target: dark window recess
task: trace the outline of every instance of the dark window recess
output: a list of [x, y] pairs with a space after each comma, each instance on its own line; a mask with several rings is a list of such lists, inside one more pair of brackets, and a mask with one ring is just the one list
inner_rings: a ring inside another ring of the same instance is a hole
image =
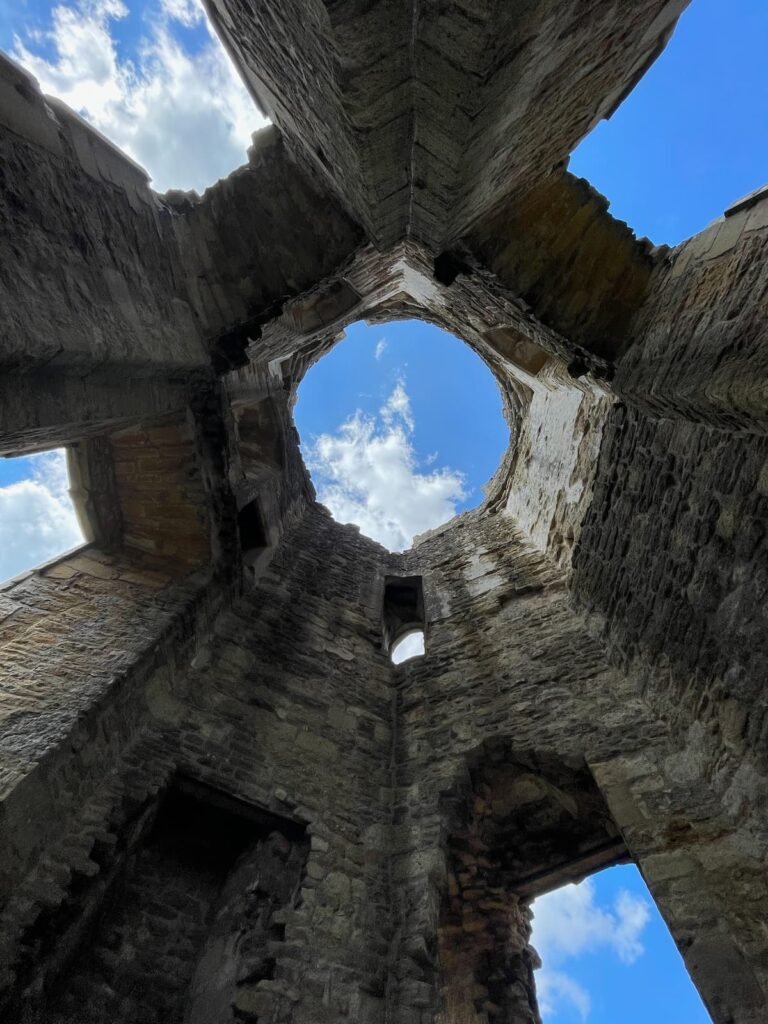
[[394, 645], [407, 634], [416, 631], [425, 631], [425, 618], [422, 579], [419, 575], [409, 577], [387, 577], [385, 585], [383, 616], [384, 649], [390, 654]]
[[192, 781], [178, 778], [158, 803], [153, 826], [122, 852], [123, 865], [116, 864], [113, 880], [101, 897], [97, 926], [64, 936], [64, 945], [76, 938], [82, 944], [48, 992], [43, 1012], [32, 1019], [56, 1020], [58, 1024], [166, 1024], [171, 1021], [189, 1024], [207, 1024], [211, 1020], [231, 1020], [233, 1002], [242, 997], [244, 1012], [237, 1017], [248, 1024], [257, 1024], [257, 1016], [247, 1011], [259, 983], [274, 976], [283, 934], [279, 911], [297, 906], [309, 847], [303, 824], [274, 814]]
[[259, 506], [258, 500], [254, 499], [242, 508], [238, 514], [238, 528], [241, 547], [244, 559], [257, 554], [268, 546], [268, 539], [262, 515]]

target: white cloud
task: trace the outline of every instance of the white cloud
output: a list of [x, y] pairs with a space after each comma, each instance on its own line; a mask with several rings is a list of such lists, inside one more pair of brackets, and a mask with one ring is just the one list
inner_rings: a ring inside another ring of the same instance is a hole
[[358, 410], [333, 433], [321, 434], [306, 448], [306, 458], [317, 487], [319, 500], [329, 508], [338, 522], [358, 524], [363, 533], [393, 550], [403, 550], [411, 544], [414, 536], [444, 523], [456, 514], [457, 504], [466, 497], [463, 474], [448, 468], [420, 473], [411, 436], [415, 427], [409, 397], [401, 381], [382, 407], [378, 418], [366, 416]]
[[574, 1007], [582, 1021], [587, 1021], [591, 1007], [591, 1000], [588, 992], [576, 981], [568, 975], [549, 968], [544, 967], [538, 971], [536, 978], [536, 989], [540, 1012], [544, 1021], [556, 1017], [563, 1005]]
[[[245, 161], [251, 133], [265, 124], [205, 17], [200, 0], [155, 0], [155, 6], [147, 10], [147, 35], [138, 42], [134, 60], [121, 56], [113, 34], [113, 23], [129, 15], [123, 0], [75, 0], [52, 9], [50, 28], [43, 33], [30, 33], [26, 39], [16, 36], [13, 55], [39, 79], [43, 91], [61, 98], [149, 171], [156, 189], [203, 189]], [[189, 27], [203, 22], [208, 35], [207, 42], [194, 54], [187, 53], [172, 32], [174, 21]], [[55, 56], [49, 61], [38, 50], [45, 42], [52, 46]]]
[[537, 987], [542, 1015], [546, 1021], [555, 1020], [568, 1005], [576, 1009], [581, 1020], [587, 1021], [590, 1007], [589, 993], [563, 968], [563, 964], [584, 954], [599, 951], [611, 951], [623, 964], [631, 965], [645, 952], [640, 936], [651, 918], [647, 902], [626, 891], [620, 891], [612, 907], [599, 906], [596, 901], [596, 890], [592, 880], [588, 879], [577, 885], [572, 884], [538, 898], [533, 905], [534, 914], [532, 943], [541, 957], [543, 966], [537, 973]]
[[81, 543], [83, 539], [68, 493], [69, 484], [64, 451], [59, 450], [30, 457], [30, 477], [0, 488], [0, 580], [4, 580], [35, 566]]
[[160, 6], [164, 14], [169, 18], [178, 21], [185, 26], [190, 27], [202, 21], [205, 17], [205, 13], [200, 0], [160, 0]]
[[388, 344], [386, 339], [382, 337], [377, 343], [375, 349], [374, 356], [376, 360], [380, 359], [386, 349]]
[[534, 944], [541, 955], [561, 959], [592, 951], [602, 946], [611, 948], [624, 963], [633, 963], [643, 952], [640, 936], [650, 917], [647, 903], [623, 890], [616, 899], [613, 909], [598, 906], [595, 901], [595, 885], [590, 878], [577, 885], [572, 884], [538, 898], [534, 904]]
[[391, 425], [400, 417], [410, 433], [414, 431], [415, 425], [410, 404], [410, 399], [405, 389], [404, 383], [399, 381], [392, 393], [381, 408], [380, 413], [386, 424]]

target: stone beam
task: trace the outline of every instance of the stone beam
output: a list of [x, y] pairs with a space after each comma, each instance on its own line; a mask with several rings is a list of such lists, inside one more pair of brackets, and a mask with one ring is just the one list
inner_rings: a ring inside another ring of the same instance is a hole
[[262, 325], [278, 313], [285, 302], [337, 270], [362, 242], [363, 231], [343, 212], [322, 183], [302, 172], [289, 157], [278, 130], [271, 126], [254, 135], [254, 145], [249, 151], [249, 162], [207, 190], [201, 199], [196, 193], [170, 192], [165, 198], [173, 212], [172, 221], [184, 278], [216, 371], [244, 364], [247, 343], [260, 337]]
[[119, 365], [135, 375], [154, 375], [159, 371], [188, 371], [207, 364], [207, 356], [195, 320], [175, 271], [168, 218], [148, 184], [147, 173], [59, 101], [43, 98], [35, 80], [7, 58], [0, 56], [0, 165], [3, 169], [0, 205], [0, 366], [5, 372], [41, 368], [84, 375], [96, 369]]
[[726, 430], [766, 433], [768, 422], [768, 186], [732, 205], [721, 218], [657, 262], [644, 303], [634, 319], [627, 338], [628, 349], [617, 370], [616, 389], [654, 415], [684, 417]]
[[663, 48], [687, 0], [643, 0], [630, 6], [616, 2], [591, 5], [587, 11], [579, 0], [531, 0], [513, 5], [497, 0], [476, 4], [424, 4], [410, 0], [286, 2], [278, 8], [235, 0], [207, 0], [210, 17], [259, 104], [289, 138], [298, 158], [322, 174], [380, 247], [410, 236], [439, 249], [500, 203], [512, 191], [523, 191], [560, 164], [597, 121], [609, 115]]
[[564, 171], [546, 176], [522, 196], [512, 198], [474, 226], [460, 242], [513, 294], [520, 297], [542, 322], [571, 341], [576, 376], [585, 373], [592, 354], [612, 362], [623, 349], [630, 322], [643, 301], [657, 257], [647, 240], [637, 240], [630, 229], [608, 213], [608, 201], [586, 182]]
[[119, 428], [140, 420], [148, 419], [183, 410], [189, 401], [191, 381], [161, 377], [146, 379], [120, 374], [114, 370], [97, 372], [89, 376], [57, 374], [49, 370], [35, 373], [4, 373], [0, 379], [0, 454], [10, 455], [68, 444], [79, 439]]

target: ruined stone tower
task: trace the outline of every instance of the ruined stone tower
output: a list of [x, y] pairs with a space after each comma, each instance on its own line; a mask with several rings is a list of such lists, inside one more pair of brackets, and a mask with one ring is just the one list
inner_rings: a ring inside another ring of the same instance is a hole
[[[637, 240], [588, 184], [566, 172], [569, 152], [599, 119], [608, 117], [662, 49], [686, 0], [208, 0], [211, 19], [273, 126], [255, 135], [248, 163], [203, 194], [153, 193], [141, 169], [9, 61], [0, 61], [0, 440], [7, 455], [66, 445], [89, 545], [0, 588], [0, 1017], [11, 1024], [535, 1024], [528, 904], [539, 892], [622, 860], [638, 864], [716, 1024], [765, 1024], [768, 986], [768, 558], [768, 193], [743, 198], [701, 234], [672, 250]], [[290, 413], [299, 380], [353, 320], [426, 319], [462, 337], [497, 374], [510, 426], [510, 448], [483, 504], [395, 556], [316, 505]], [[396, 667], [387, 653], [413, 627], [426, 630], [426, 656]]]

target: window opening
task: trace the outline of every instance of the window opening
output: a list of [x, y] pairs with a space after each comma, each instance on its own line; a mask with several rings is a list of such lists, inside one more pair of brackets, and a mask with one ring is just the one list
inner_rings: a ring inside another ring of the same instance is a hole
[[511, 439], [498, 382], [486, 364], [468, 345], [436, 326], [416, 320], [367, 325], [359, 321], [347, 328], [344, 339], [309, 369], [298, 389], [294, 413], [304, 456], [321, 504], [326, 505], [338, 522], [358, 524], [362, 533], [393, 551], [406, 550], [417, 536], [480, 504], [487, 484], [499, 466]]
[[266, 530], [257, 498], [253, 500], [240, 509], [238, 516], [238, 529], [243, 558], [246, 563], [252, 565], [261, 553], [268, 545], [268, 540]]
[[84, 542], [83, 532], [72, 500], [66, 449], [58, 449], [24, 456], [0, 459], [0, 582], [13, 578], [23, 572], [52, 560]]
[[669, 932], [635, 864], [625, 864], [594, 873], [579, 884], [568, 884], [537, 898], [532, 904], [533, 924], [531, 943], [541, 958], [541, 965], [535, 972], [537, 998], [543, 1024], [612, 1024], [619, 1019], [625, 1024], [646, 1024], [650, 1020], [668, 1020], [672, 1007], [675, 1019], [690, 1024], [711, 1024], [711, 1020]]
[[439, 955], [444, 1024], [480, 1019], [485, 1011], [492, 1020], [536, 1021], [538, 1002], [542, 1024], [645, 1024], [650, 1020], [676, 1019], [689, 1024], [712, 1024], [672, 939], [624, 844], [623, 838], [586, 763], [578, 765], [545, 752], [515, 750], [505, 741], [487, 741], [472, 755], [456, 789], [445, 793], [447, 872], [440, 914]]
[[177, 779], [162, 799], [152, 801], [138, 816], [132, 816], [113, 843], [105, 846], [104, 857], [111, 858], [100, 875], [111, 880], [102, 894], [83, 886], [79, 897], [98, 906], [98, 917], [92, 930], [62, 938], [81, 946], [44, 996], [49, 1001], [40, 1019], [55, 1019], [62, 1024], [138, 1020], [151, 1024], [172, 1020], [198, 1024], [231, 1017], [233, 1001], [251, 999], [260, 982], [272, 978], [285, 936], [280, 914], [298, 905], [309, 848], [303, 824], [267, 812], [191, 780]]
[[393, 646], [390, 653], [391, 659], [394, 664], [400, 664], [406, 661], [425, 654], [425, 635], [423, 630], [416, 630], [399, 639]]
[[425, 628], [425, 617], [422, 579], [419, 575], [409, 577], [386, 577], [383, 610], [383, 623], [384, 645], [394, 663], [398, 664], [407, 659], [424, 654]]

